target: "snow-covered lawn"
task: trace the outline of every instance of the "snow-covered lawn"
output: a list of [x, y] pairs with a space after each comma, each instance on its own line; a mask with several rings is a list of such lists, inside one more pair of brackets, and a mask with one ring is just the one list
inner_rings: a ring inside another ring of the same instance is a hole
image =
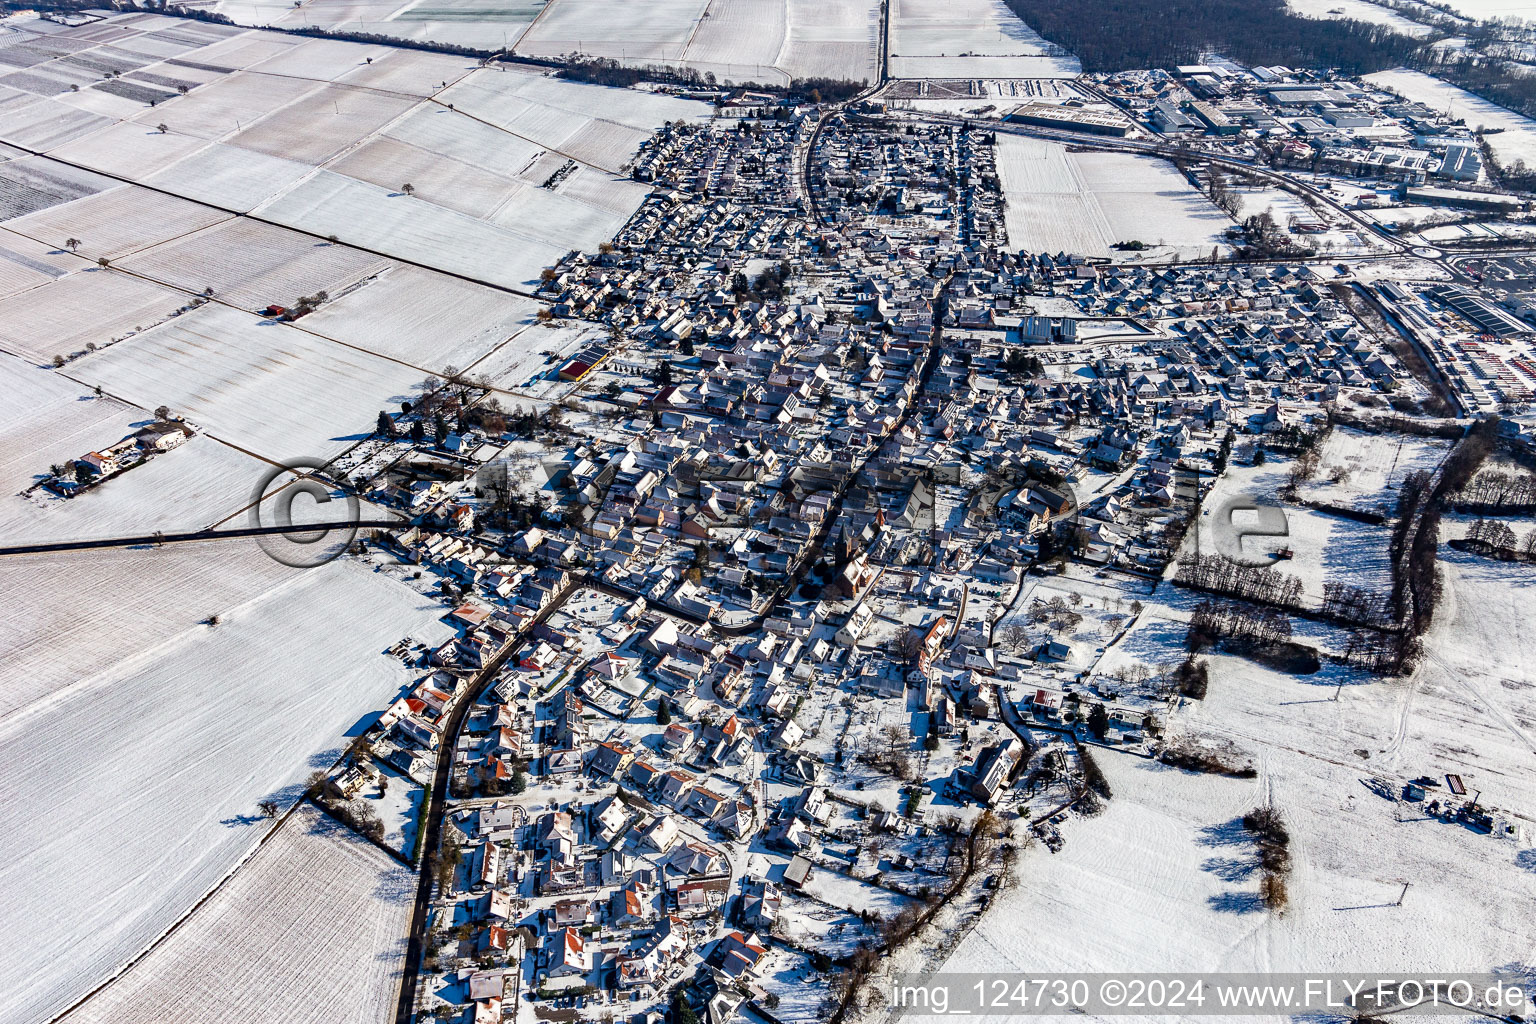
[[[226, 874], [255, 843], [265, 824], [255, 805], [264, 798], [289, 803], [312, 768], [330, 764], [344, 744], [411, 681], [411, 673], [384, 650], [405, 634], [433, 644], [450, 635], [439, 606], [349, 560], [306, 572], [238, 607], [220, 609], [220, 624], [192, 626], [0, 721], [0, 758], [10, 794], [0, 835], [0, 886], [9, 895], [0, 910], [0, 923], [25, 955], [9, 957], [0, 968], [7, 1019], [45, 1020], [98, 983], [160, 934]], [[98, 630], [113, 614], [104, 605]]]
[[331, 1024], [377, 1022], [393, 1013], [405, 954], [405, 934], [415, 889], [413, 873], [307, 803], [162, 945], [64, 1019], [71, 1024], [133, 1020], [209, 1024], [234, 1020], [256, 1024]]

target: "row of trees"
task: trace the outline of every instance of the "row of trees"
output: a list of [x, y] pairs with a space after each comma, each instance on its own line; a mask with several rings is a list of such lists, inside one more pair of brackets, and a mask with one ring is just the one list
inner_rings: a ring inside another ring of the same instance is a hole
[[1323, 588], [1322, 614], [1332, 619], [1361, 625], [1386, 626], [1392, 623], [1392, 608], [1388, 595], [1342, 582], [1326, 582]]
[[1479, 510], [1490, 511], [1505, 509], [1524, 511], [1536, 506], [1536, 474], [1525, 472], [1505, 472], [1497, 470], [1486, 470], [1475, 475], [1465, 487], [1455, 494], [1452, 500], [1456, 507], [1473, 507]]
[[1180, 561], [1177, 576], [1179, 582], [1191, 586], [1278, 607], [1293, 608], [1299, 606], [1302, 590], [1301, 578], [1271, 568], [1242, 565], [1220, 554], [1189, 555]]
[[1354, 74], [1427, 61], [1427, 45], [1382, 26], [1352, 20], [1316, 19], [1294, 15], [1283, 0], [1069, 0], [1006, 0], [1007, 6], [1036, 32], [1076, 54], [1087, 72], [1114, 72], [1132, 68], [1172, 68], [1178, 65], [1199, 63], [1203, 53], [1215, 50], [1245, 64], [1340, 68]]
[[1273, 609], [1207, 599], [1197, 604], [1193, 610], [1186, 637], [1186, 646], [1194, 654], [1228, 637], [1246, 639], [1259, 644], [1271, 644], [1288, 641], [1293, 633], [1288, 615]]
[[1536, 557], [1536, 528], [1534, 528], [1521, 539], [1510, 526], [1497, 520], [1488, 520], [1480, 517], [1472, 525], [1467, 539], [1475, 543], [1480, 543], [1497, 552], [1513, 554], [1518, 553], [1528, 558]]

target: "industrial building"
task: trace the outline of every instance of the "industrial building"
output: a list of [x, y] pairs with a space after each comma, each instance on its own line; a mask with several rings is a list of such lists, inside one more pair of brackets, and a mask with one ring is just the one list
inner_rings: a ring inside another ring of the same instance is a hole
[[1009, 122], [1123, 137], [1129, 134], [1131, 126], [1126, 119], [1110, 111], [1036, 102], [1018, 107], [1004, 119]]

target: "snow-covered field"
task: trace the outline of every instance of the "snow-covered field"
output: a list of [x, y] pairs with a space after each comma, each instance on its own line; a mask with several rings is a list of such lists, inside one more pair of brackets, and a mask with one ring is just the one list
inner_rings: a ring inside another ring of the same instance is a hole
[[405, 933], [415, 888], [412, 872], [307, 803], [292, 815], [215, 896], [197, 910], [167, 941], [64, 1019], [70, 1024], [153, 1020], [203, 1024], [233, 1020], [277, 1024], [372, 1024], [392, 1014], [405, 952]]
[[539, 305], [535, 300], [508, 294], [408, 266], [394, 266], [348, 294], [325, 305], [302, 321], [305, 329], [391, 359], [398, 359], [439, 372], [450, 366], [463, 370], [473, 366], [496, 346], [534, 322]]
[[1073, 78], [1082, 71], [1078, 61], [1035, 33], [1000, 0], [892, 0], [890, 19], [890, 72], [897, 78]]
[[[1399, 69], [1366, 76], [1364, 80], [1373, 85], [1392, 90], [1411, 100], [1419, 101], [1439, 111], [1452, 110], [1455, 118], [1462, 118], [1473, 128], [1501, 128], [1505, 130], [1486, 136], [1486, 141], [1500, 162], [1511, 165], [1517, 158], [1536, 166], [1536, 122], [1421, 72]], [[1527, 5], [1524, 12], [1529, 14], [1531, 8]]]
[[1432, 28], [1368, 0], [1286, 0], [1286, 6], [1293, 12], [1308, 18], [1327, 19], [1344, 19], [1385, 26], [1400, 34], [1416, 37], [1428, 35]]
[[[8, 780], [5, 827], [0, 832], [0, 885], [7, 894], [0, 920], [19, 952], [0, 965], [0, 1017], [23, 1021], [47, 1020], [150, 943], [221, 879], [254, 846], [263, 825], [255, 806], [260, 799], [291, 801], [312, 767], [332, 762], [342, 745], [410, 682], [411, 673], [384, 649], [406, 634], [431, 643], [450, 635], [439, 606], [352, 561], [339, 561], [301, 574], [238, 607], [219, 608], [219, 625], [194, 625], [0, 721], [0, 759]], [[180, 601], [173, 589], [162, 600]]]
[[332, 457], [371, 430], [378, 411], [411, 399], [423, 377], [422, 369], [339, 346], [299, 329], [210, 303], [161, 327], [72, 364], [73, 376], [149, 409], [165, 403], [214, 436], [272, 460], [305, 456]]
[[[62, 77], [56, 85], [60, 99], [30, 96], [0, 107], [0, 140], [44, 150], [170, 194], [154, 195], [40, 158], [10, 162], [0, 215], [23, 218], [10, 226], [51, 246], [78, 237], [82, 256], [116, 258], [191, 234], [236, 212], [258, 212], [261, 218], [317, 236], [512, 289], [531, 291], [540, 270], [571, 248], [592, 248], [612, 234], [646, 194], [623, 173], [638, 146], [663, 122], [711, 117], [709, 105], [648, 92], [591, 86], [507, 67], [480, 68], [477, 61], [379, 46], [220, 28], [205, 38], [167, 28], [167, 19], [135, 15], [114, 22], [114, 47], [145, 46], [142, 72], [161, 84], [154, 103], [88, 90], [73, 94]], [[859, 35], [836, 19], [807, 18], [808, 41], [835, 46]], [[289, 23], [295, 15], [276, 5], [249, 5], [238, 16]], [[598, 22], [611, 31], [628, 18], [654, 24], [657, 12], [650, 6], [638, 15], [619, 8]], [[17, 349], [48, 358], [70, 340], [15, 344]], [[704, 11], [702, 0], [686, 0], [699, 10], [685, 12], [684, 45]], [[129, 296], [109, 303], [123, 314], [112, 325], [140, 316]], [[579, 172], [541, 189], [569, 161]], [[561, 12], [553, 7], [539, 25], [559, 29]], [[425, 24], [452, 15], [416, 7]], [[93, 114], [67, 106], [88, 94]], [[51, 324], [48, 331], [68, 336], [67, 324]], [[3, 319], [28, 323], [27, 309]]]
[[[1005, 221], [1011, 247], [1034, 252], [1064, 252], [1095, 256], [1112, 255], [1112, 244], [1137, 240], [1157, 249], [1138, 255], [1143, 259], [1169, 258], [1174, 253], [1186, 258], [1209, 254], [1212, 248], [1226, 245], [1221, 235], [1232, 222], [1167, 163], [1153, 158], [1113, 153], [1070, 153], [1059, 144], [1001, 133], [998, 138], [998, 168], [1006, 200]], [[1125, 254], [1118, 258], [1136, 258], [1137, 254]]]
[[88, 345], [106, 346], [130, 333], [163, 322], [188, 302], [186, 295], [122, 274], [93, 266], [78, 258], [74, 272], [0, 300], [0, 347], [43, 363], [85, 350]]
[[[1253, 752], [1261, 774], [1253, 781], [1189, 774], [1109, 751], [1098, 757], [1115, 793], [1101, 817], [1070, 820], [1063, 828], [1067, 846], [1055, 856], [1036, 845], [1021, 859], [1014, 885], [942, 966], [945, 971], [1311, 971], [1485, 969], [1529, 970], [1532, 938], [1527, 924], [1536, 908], [1528, 882], [1529, 848], [1424, 817], [1420, 808], [1385, 797], [1420, 772], [1467, 771], [1459, 760], [1421, 748], [1406, 758], [1390, 753], [1411, 705], [1410, 734], [1419, 727], [1443, 742], [1456, 735], [1458, 722], [1415, 701], [1406, 684], [1347, 679], [1340, 701], [1328, 700], [1333, 681], [1302, 681], [1217, 656], [1209, 698], [1173, 715], [1175, 732], [1228, 738]], [[1254, 848], [1237, 821], [1247, 810], [1268, 803], [1282, 811], [1292, 834], [1288, 909], [1277, 916], [1259, 901]], [[1530, 749], [1504, 793], [1530, 792]], [[1404, 881], [1412, 884], [1397, 906]]]
[[575, 53], [625, 60], [682, 61], [689, 43], [709, 5], [709, 0], [654, 0], [642, 5], [622, 0], [552, 0], [535, 25], [526, 31], [514, 49], [518, 55], [551, 57]]

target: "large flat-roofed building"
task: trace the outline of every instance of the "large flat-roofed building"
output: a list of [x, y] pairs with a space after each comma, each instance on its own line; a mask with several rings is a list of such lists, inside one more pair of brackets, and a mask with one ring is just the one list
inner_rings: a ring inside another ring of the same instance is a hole
[[1031, 103], [1018, 107], [1005, 117], [1005, 121], [1068, 130], [1123, 137], [1129, 134], [1131, 125], [1125, 118], [1111, 111], [1044, 103]]
[[1515, 196], [1442, 187], [1427, 186], [1407, 188], [1406, 197], [1411, 201], [1425, 204], [1504, 212], [1511, 212], [1526, 208], [1527, 202]]
[[1195, 101], [1190, 104], [1190, 108], [1194, 113], [1207, 127], [1211, 133], [1220, 136], [1229, 136], [1239, 134], [1241, 130], [1241, 126], [1233, 121], [1222, 111], [1213, 105], [1203, 101]]
[[1168, 100], [1160, 100], [1152, 106], [1151, 119], [1160, 132], [1168, 132], [1190, 130], [1200, 127], [1199, 122], [1181, 110], [1178, 105]]

